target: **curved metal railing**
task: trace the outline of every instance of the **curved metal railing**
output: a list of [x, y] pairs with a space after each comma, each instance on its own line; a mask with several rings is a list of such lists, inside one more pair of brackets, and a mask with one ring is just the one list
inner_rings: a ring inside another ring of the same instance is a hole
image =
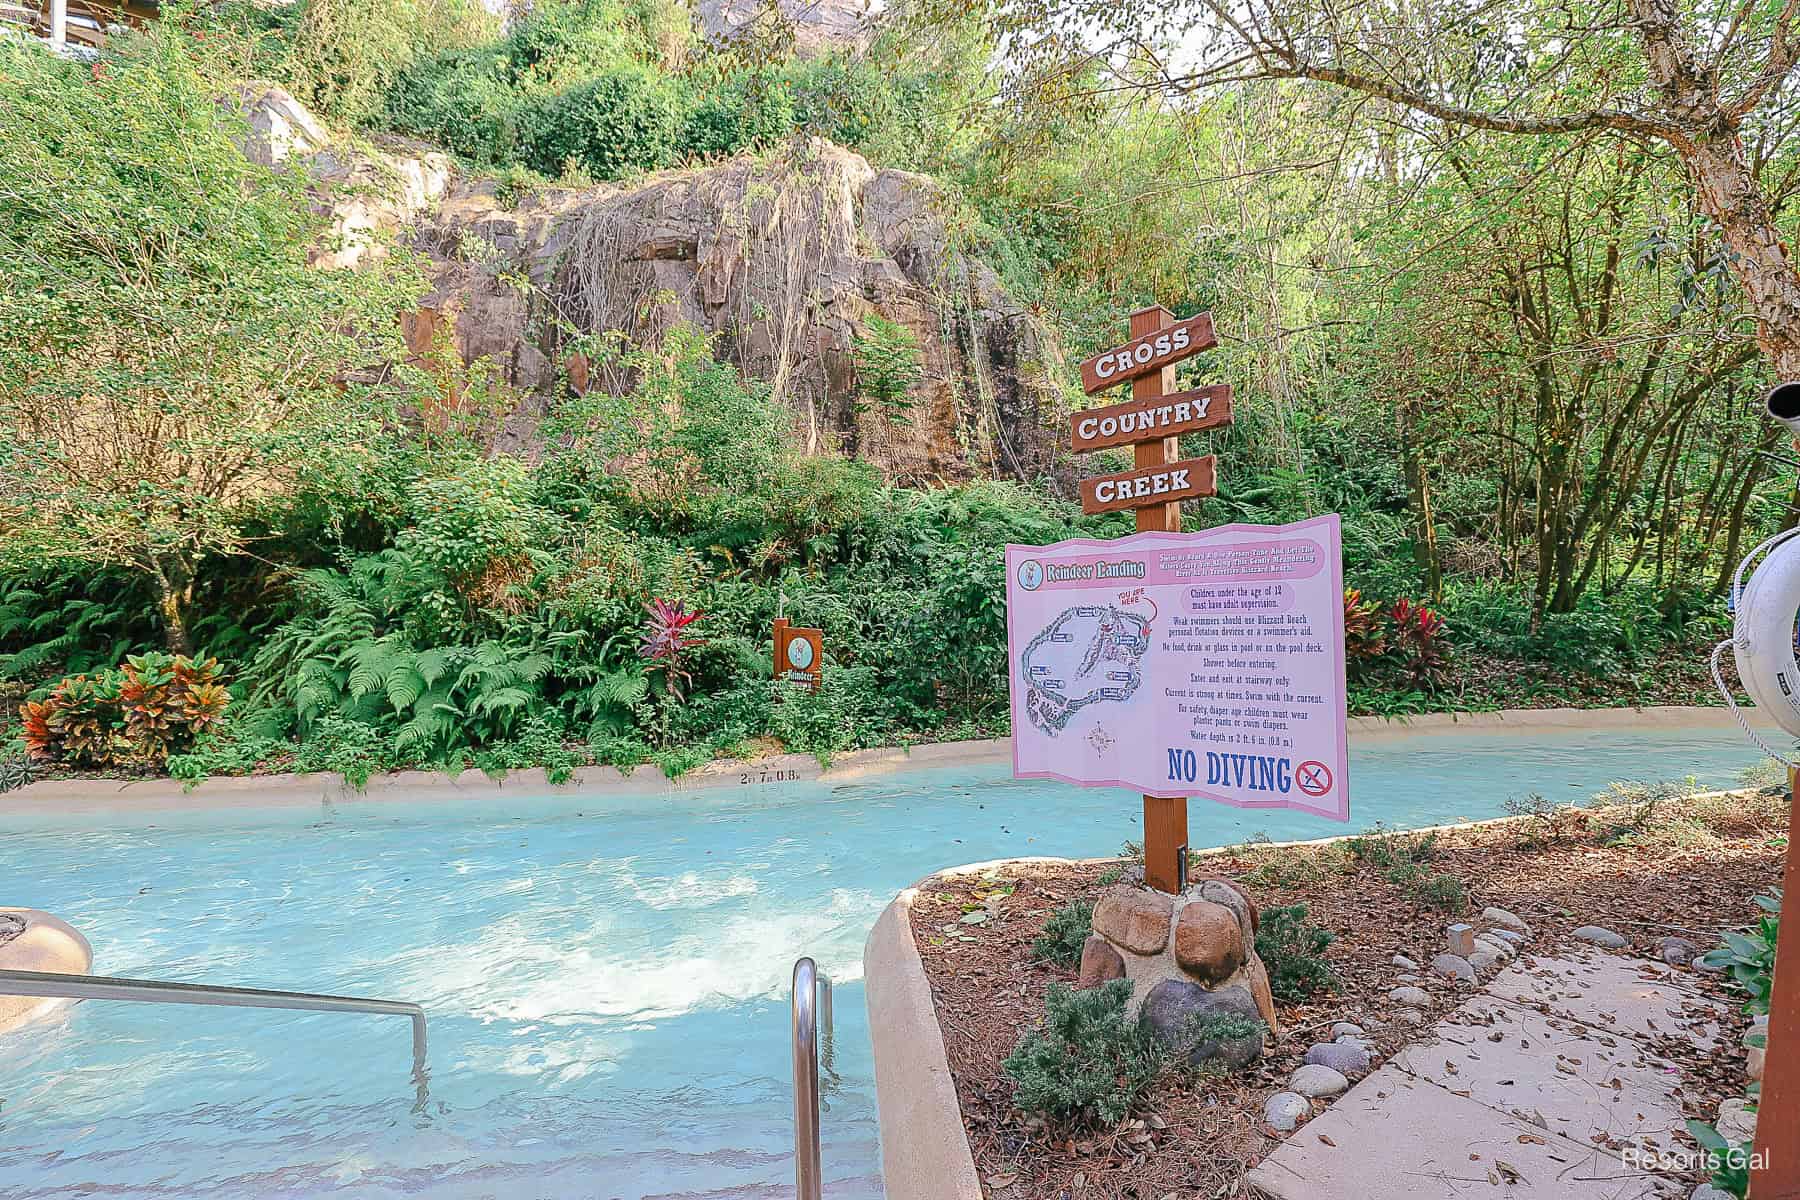
[[813, 958], [801, 957], [794, 966], [792, 990], [792, 1022], [797, 1200], [821, 1200], [822, 1176], [821, 1159], [819, 1070], [821, 1058], [819, 1030], [821, 1013], [824, 1027], [823, 1058], [827, 1070], [831, 1070], [833, 1055], [833, 1004], [830, 980], [819, 972]]
[[413, 1078], [416, 1091], [415, 1111], [423, 1110], [427, 1097], [427, 1034], [425, 1013], [419, 1005], [400, 1001], [283, 991], [18, 970], [0, 969], [0, 994], [88, 1000], [110, 1000], [406, 1016], [412, 1024]]

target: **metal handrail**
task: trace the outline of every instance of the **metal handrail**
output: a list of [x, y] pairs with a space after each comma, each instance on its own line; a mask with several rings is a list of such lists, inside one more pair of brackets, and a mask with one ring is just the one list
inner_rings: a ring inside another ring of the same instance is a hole
[[423, 1110], [427, 1096], [427, 1035], [425, 1011], [417, 1004], [399, 1001], [272, 990], [18, 970], [0, 969], [0, 994], [91, 1000], [122, 1000], [129, 1001], [407, 1016], [412, 1023], [413, 1079], [416, 1089], [416, 1110]]
[[833, 1055], [833, 1004], [830, 980], [819, 972], [813, 958], [801, 957], [794, 966], [792, 990], [792, 1020], [797, 1200], [821, 1200], [822, 1181], [820, 1124], [819, 1043], [819, 1015], [823, 1013], [825, 1031], [824, 1058], [829, 1071]]

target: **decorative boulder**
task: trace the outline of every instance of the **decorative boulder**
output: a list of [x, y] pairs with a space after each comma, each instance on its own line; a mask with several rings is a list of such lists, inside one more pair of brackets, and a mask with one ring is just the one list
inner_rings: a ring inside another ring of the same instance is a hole
[[1207, 984], [1224, 981], [1244, 966], [1246, 950], [1238, 914], [1220, 904], [1205, 900], [1193, 900], [1182, 906], [1176, 918], [1174, 934], [1174, 950], [1177, 963], [1190, 974]]
[[[0, 907], [0, 968], [66, 974], [88, 974], [92, 964], [92, 952], [88, 941], [78, 930], [51, 914], [30, 908]], [[0, 992], [0, 1034], [62, 1009], [72, 1002], [64, 999], [6, 995]]]
[[[1083, 949], [1080, 987], [1090, 987], [1111, 978], [1125, 977], [1133, 984], [1128, 1014], [1143, 1021], [1167, 1041], [1191, 1041], [1190, 1022], [1207, 1016], [1229, 1014], [1258, 1021], [1279, 1037], [1276, 1011], [1267, 973], [1255, 950], [1255, 934], [1259, 917], [1257, 907], [1242, 888], [1229, 880], [1201, 879], [1177, 897], [1124, 883], [1105, 892], [1094, 908], [1091, 937]], [[1194, 1063], [1211, 1060], [1240, 1067], [1261, 1055], [1265, 1040], [1260, 1030], [1255, 1036], [1203, 1040], [1188, 1053]]]
[[1304, 1063], [1331, 1068], [1349, 1079], [1357, 1079], [1367, 1074], [1371, 1066], [1371, 1056], [1369, 1051], [1361, 1042], [1353, 1041], [1314, 1044], [1307, 1052], [1303, 1059]]
[[1172, 897], [1163, 893], [1127, 886], [1117, 886], [1108, 891], [1096, 905], [1092, 920], [1092, 930], [1123, 949], [1142, 955], [1160, 954], [1168, 943], [1174, 906]]
[[1079, 970], [1078, 989], [1085, 990], [1106, 982], [1124, 977], [1125, 969], [1123, 960], [1119, 952], [1101, 936], [1091, 934], [1084, 944]]
[[1279, 1036], [1280, 1030], [1276, 1015], [1270, 982], [1264, 965], [1259, 957], [1252, 953], [1245, 965], [1244, 973], [1259, 1012], [1274, 1036]]
[[[1261, 1022], [1260, 1012], [1246, 987], [1235, 985], [1214, 991], [1187, 980], [1165, 979], [1150, 990], [1141, 1007], [1141, 1019], [1167, 1045], [1184, 1045], [1211, 1020], [1238, 1022], [1247, 1020]], [[1244, 1036], [1223, 1038], [1201, 1036], [1193, 1041], [1186, 1057], [1190, 1065], [1199, 1066], [1215, 1058], [1234, 1068], [1241, 1068], [1256, 1060], [1263, 1053], [1264, 1037], [1260, 1024], [1255, 1033]]]

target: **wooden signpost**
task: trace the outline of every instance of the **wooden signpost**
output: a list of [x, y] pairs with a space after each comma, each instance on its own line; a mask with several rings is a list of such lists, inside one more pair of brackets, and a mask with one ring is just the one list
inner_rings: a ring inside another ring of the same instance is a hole
[[821, 629], [793, 626], [784, 618], [776, 618], [773, 629], [773, 676], [776, 682], [818, 691], [822, 676], [822, 645], [823, 633]]
[[[1085, 361], [1080, 368], [1085, 392], [1090, 395], [1120, 383], [1131, 382], [1131, 400], [1073, 415], [1071, 447], [1078, 452], [1124, 445], [1134, 446], [1134, 469], [1082, 482], [1083, 510], [1088, 513], [1136, 509], [1136, 531], [1181, 531], [1180, 501], [1215, 494], [1217, 460], [1212, 456], [1179, 462], [1179, 434], [1225, 425], [1231, 421], [1231, 393], [1228, 385], [1178, 393], [1174, 389], [1174, 364], [1217, 345], [1210, 314], [1202, 313], [1179, 322], [1160, 304], [1130, 314], [1130, 342]], [[1170, 893], [1181, 891], [1186, 877], [1187, 798], [1144, 795], [1145, 877], [1151, 887]]]
[[1800, 1200], [1800, 906], [1800, 841], [1796, 841], [1795, 823], [1800, 817], [1800, 770], [1790, 769], [1790, 823], [1785, 865], [1782, 914], [1779, 922], [1762, 1080], [1750, 1173], [1750, 1195], [1756, 1200]]

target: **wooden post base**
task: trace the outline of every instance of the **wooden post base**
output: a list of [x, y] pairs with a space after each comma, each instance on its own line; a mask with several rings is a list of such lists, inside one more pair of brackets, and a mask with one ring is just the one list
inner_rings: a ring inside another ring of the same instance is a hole
[[1762, 1083], [1753, 1153], [1749, 1194], [1753, 1200], [1800, 1200], [1800, 898], [1800, 844], [1795, 819], [1800, 817], [1800, 806], [1793, 799], [1800, 791], [1800, 771], [1789, 770], [1791, 812], [1784, 878], [1784, 904], [1780, 921]]
[[1161, 797], [1145, 795], [1143, 799], [1144, 823], [1145, 880], [1151, 888], [1174, 895], [1180, 891], [1185, 880], [1185, 864], [1181, 861], [1186, 852], [1188, 840], [1188, 813], [1186, 797]]

